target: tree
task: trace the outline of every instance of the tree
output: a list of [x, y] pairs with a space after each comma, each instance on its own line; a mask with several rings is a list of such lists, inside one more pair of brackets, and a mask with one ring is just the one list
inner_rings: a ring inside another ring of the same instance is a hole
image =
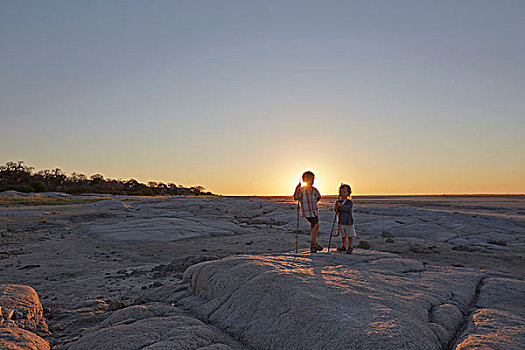
[[134, 188], [138, 186], [139, 184], [140, 183], [136, 180], [132, 178], [130, 179], [126, 182], [127, 187]]
[[104, 179], [103, 175], [99, 174], [95, 174], [90, 177], [91, 183], [92, 185], [96, 185], [104, 181]]
[[34, 168], [26, 166], [23, 161], [10, 161], [0, 167], [0, 191], [11, 190], [26, 192], [57, 191], [61, 191], [78, 194], [91, 192], [102, 193], [122, 194], [155, 195], [161, 194], [178, 195], [195, 195], [212, 194], [209, 192], [204, 193], [205, 188], [202, 186], [196, 186], [189, 188], [173, 183], [166, 184], [162, 182], [149, 181], [147, 184], [141, 183], [134, 179], [124, 180], [105, 179], [102, 174], [95, 174], [89, 177], [83, 174], [75, 172], [68, 176], [61, 169], [57, 168], [51, 170], [45, 169], [34, 172]]

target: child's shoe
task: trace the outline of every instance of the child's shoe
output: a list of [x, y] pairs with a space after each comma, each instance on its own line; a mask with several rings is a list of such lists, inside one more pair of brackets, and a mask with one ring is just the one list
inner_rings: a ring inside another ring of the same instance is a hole
[[337, 251], [346, 251], [346, 248], [343, 246], [339, 247], [337, 247]]
[[313, 253], [317, 253], [317, 249], [316, 249], [315, 245], [311, 245], [310, 248], [310, 252]]
[[315, 245], [315, 249], [316, 247], [317, 251], [322, 251], [323, 249], [323, 248], [320, 244], [316, 242]]
[[353, 252], [353, 248], [349, 246], [346, 252], [348, 253], [346, 254], [351, 254]]

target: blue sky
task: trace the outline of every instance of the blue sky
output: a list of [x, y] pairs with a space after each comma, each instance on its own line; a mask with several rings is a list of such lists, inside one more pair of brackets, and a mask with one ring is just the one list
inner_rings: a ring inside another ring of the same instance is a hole
[[89, 175], [98, 172], [108, 177], [196, 184], [224, 194], [287, 194], [303, 170], [314, 169], [323, 192], [334, 193], [340, 181], [352, 183], [356, 193], [525, 193], [525, 164], [522, 160], [525, 149], [525, 1], [44, 1], [0, 1], [0, 161], [21, 160], [38, 168], [60, 168]]

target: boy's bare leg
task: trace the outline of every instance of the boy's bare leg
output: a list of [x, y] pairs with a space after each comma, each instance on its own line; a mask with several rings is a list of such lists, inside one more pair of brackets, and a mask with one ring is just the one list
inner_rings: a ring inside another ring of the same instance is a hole
[[353, 237], [348, 237], [348, 248], [353, 248]]
[[317, 243], [317, 236], [319, 228], [319, 223], [316, 224], [316, 225], [311, 228], [311, 242], [314, 243], [312, 244]]
[[346, 248], [346, 237], [343, 236], [342, 239], [342, 246]]

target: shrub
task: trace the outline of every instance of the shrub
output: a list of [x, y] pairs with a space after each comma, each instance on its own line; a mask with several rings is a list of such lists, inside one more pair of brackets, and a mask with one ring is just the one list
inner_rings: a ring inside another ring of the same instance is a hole
[[45, 192], [48, 190], [46, 185], [42, 182], [34, 182], [30, 184], [33, 190], [33, 192]]

